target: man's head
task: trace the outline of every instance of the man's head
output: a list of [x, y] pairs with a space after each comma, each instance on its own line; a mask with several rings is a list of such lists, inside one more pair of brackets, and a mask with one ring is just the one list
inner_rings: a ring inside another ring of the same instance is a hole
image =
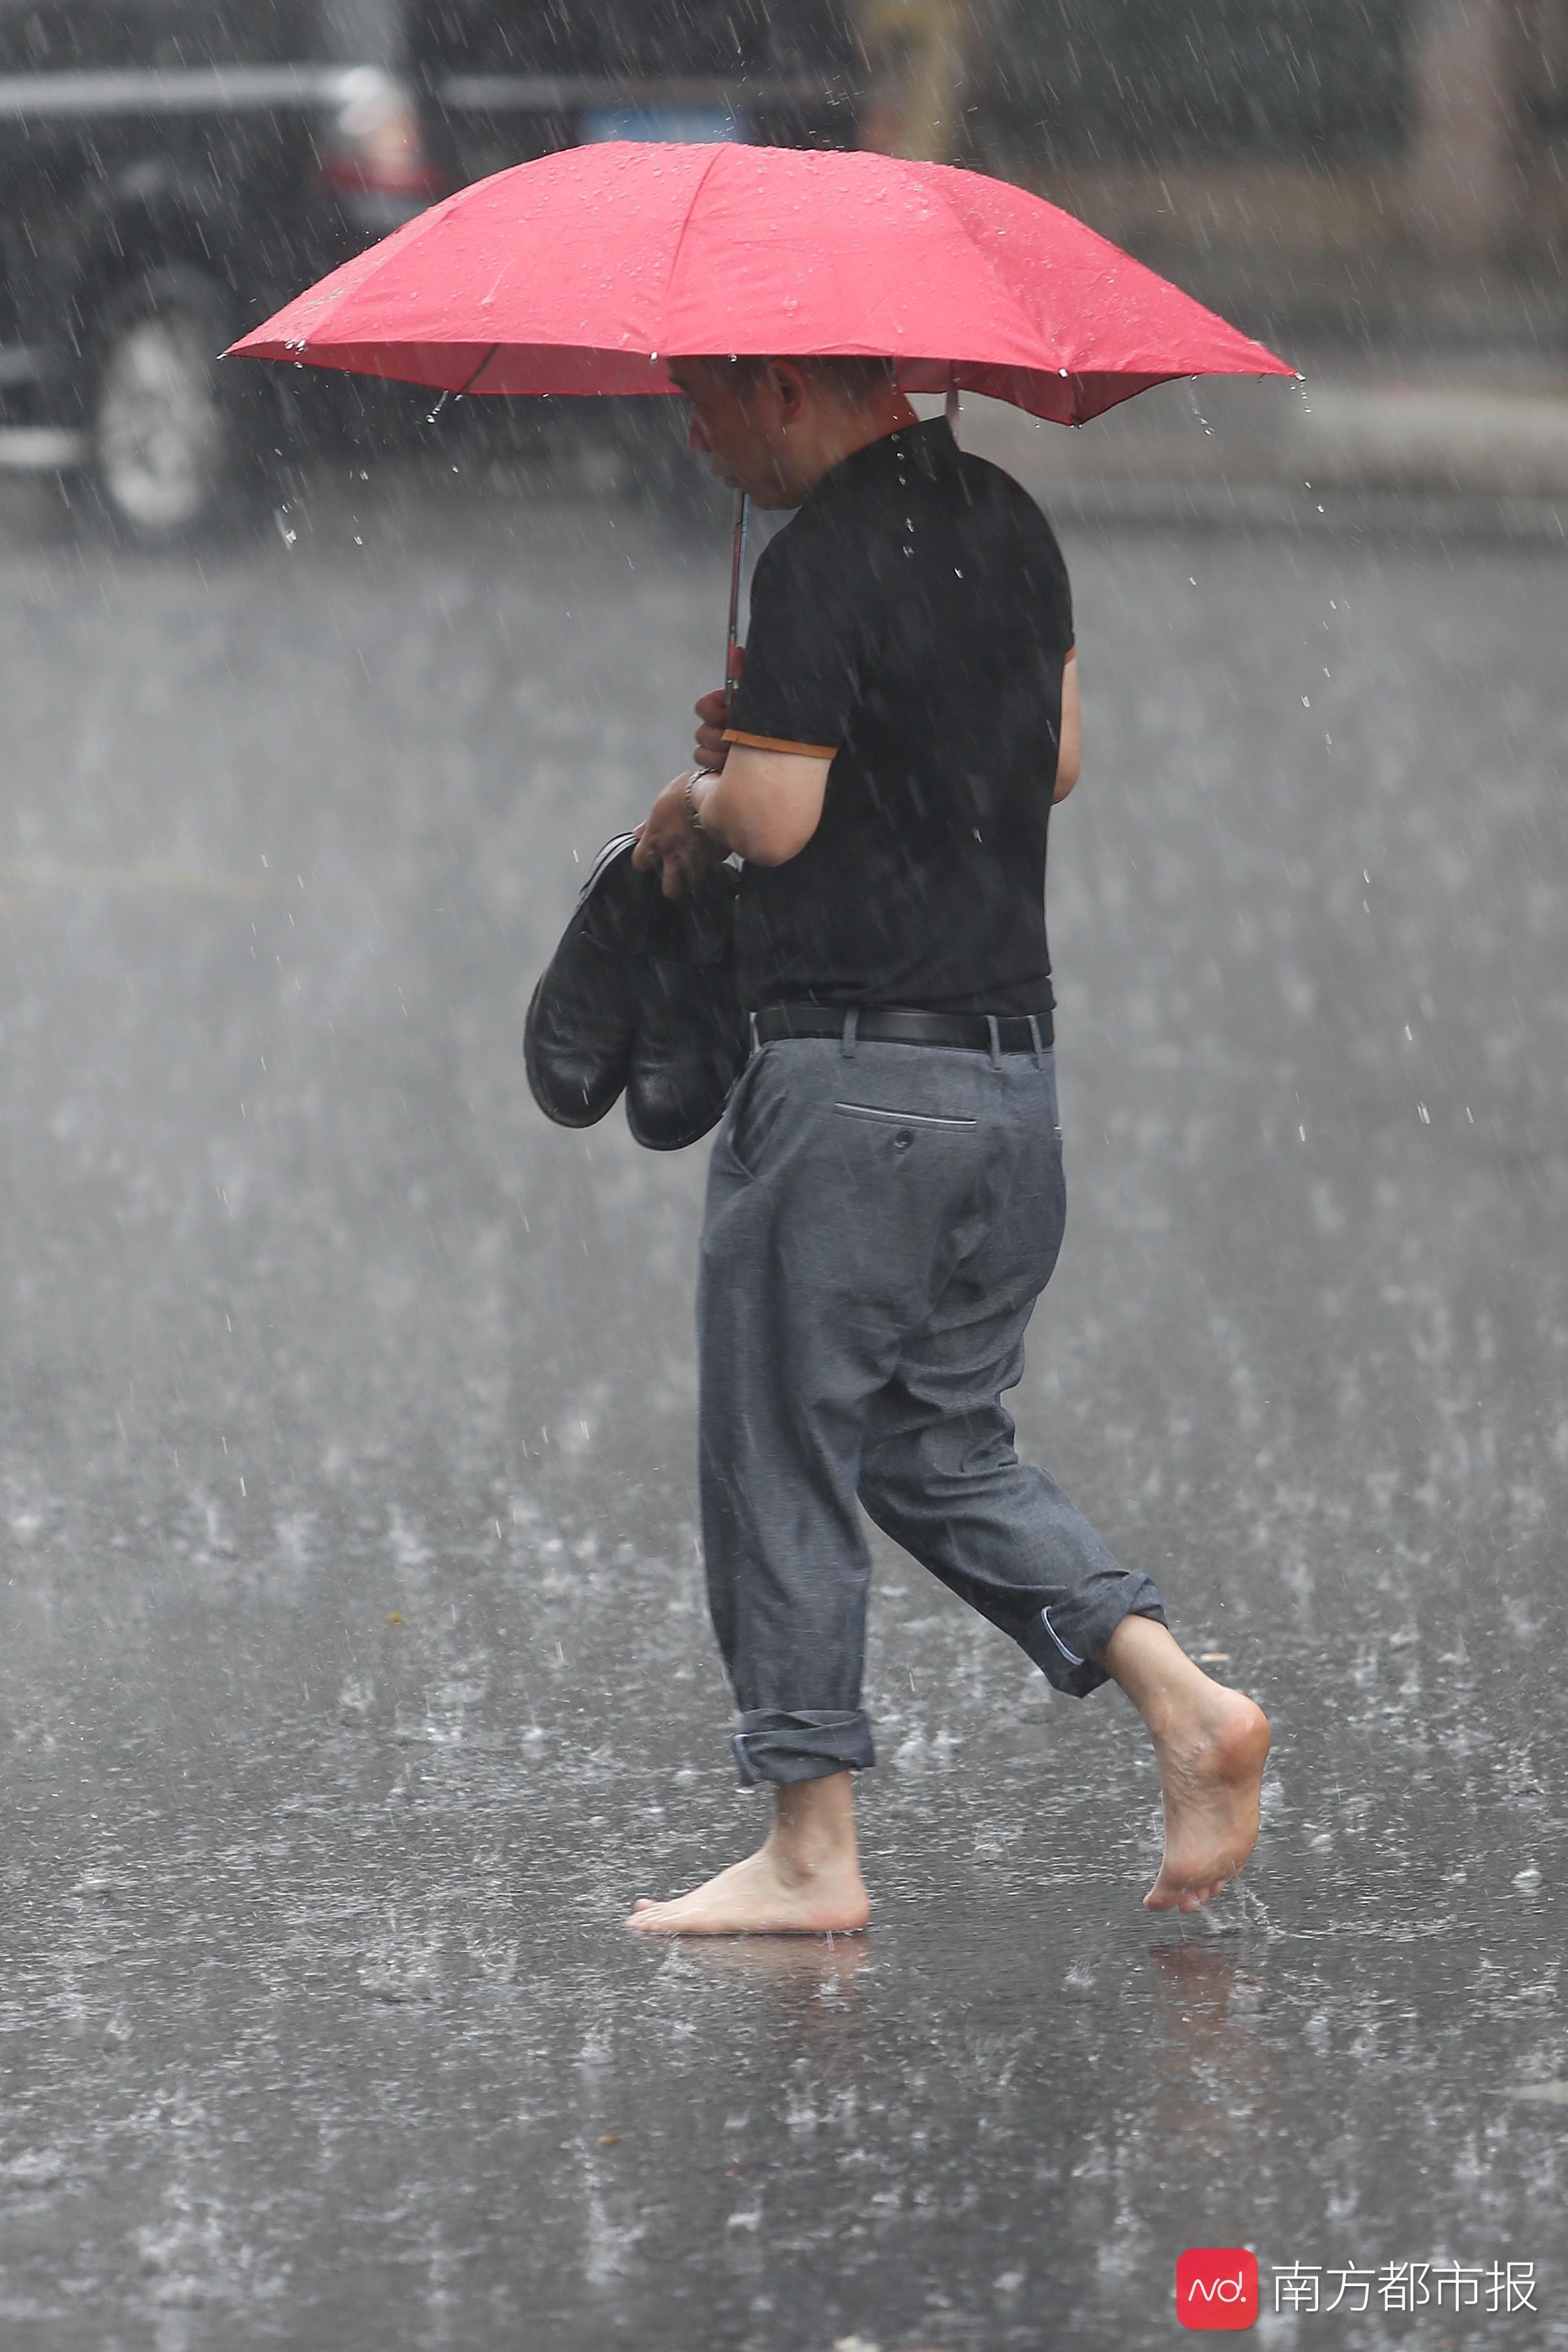
[[860, 446], [916, 421], [914, 413], [895, 385], [891, 362], [877, 358], [770, 358], [746, 356], [678, 358], [669, 362], [669, 373], [691, 408], [689, 445], [731, 488], [745, 490], [760, 508], [795, 508], [830, 468]]

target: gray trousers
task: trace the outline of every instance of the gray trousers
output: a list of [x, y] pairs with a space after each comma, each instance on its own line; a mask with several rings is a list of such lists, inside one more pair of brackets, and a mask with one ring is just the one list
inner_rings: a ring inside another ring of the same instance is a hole
[[1025, 1328], [1058, 1255], [1066, 1210], [1054, 1058], [854, 1040], [851, 1023], [845, 1038], [779, 1040], [752, 1055], [731, 1097], [710, 1160], [699, 1288], [700, 1484], [710, 1610], [742, 1719], [734, 1747], [742, 1782], [802, 1780], [875, 1762], [870, 1723], [859, 1706], [870, 1559], [858, 1508], [1018, 1644], [1058, 1688], [1082, 1696], [1107, 1679], [1095, 1659], [1124, 1614], [1165, 1615], [1152, 1580], [1123, 1569], [1045, 1470], [1019, 1462], [1001, 1396], [1022, 1377]]

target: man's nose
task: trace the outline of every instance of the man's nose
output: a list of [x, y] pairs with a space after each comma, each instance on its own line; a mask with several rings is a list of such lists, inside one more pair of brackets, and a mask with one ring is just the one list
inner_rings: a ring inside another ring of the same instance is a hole
[[689, 447], [694, 453], [700, 455], [709, 454], [710, 446], [700, 419], [693, 414], [689, 424]]

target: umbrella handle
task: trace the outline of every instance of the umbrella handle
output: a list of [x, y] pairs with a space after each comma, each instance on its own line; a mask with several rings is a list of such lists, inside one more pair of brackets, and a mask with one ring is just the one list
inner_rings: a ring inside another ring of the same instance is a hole
[[724, 691], [725, 710], [730, 708], [741, 672], [741, 648], [739, 643], [739, 614], [749, 519], [749, 499], [744, 492], [738, 492], [735, 500]]

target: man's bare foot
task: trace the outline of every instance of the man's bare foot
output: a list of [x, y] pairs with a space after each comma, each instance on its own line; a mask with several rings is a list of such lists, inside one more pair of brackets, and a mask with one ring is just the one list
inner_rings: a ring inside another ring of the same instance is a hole
[[795, 1877], [785, 1874], [765, 1843], [756, 1853], [721, 1872], [683, 1897], [659, 1902], [639, 1897], [626, 1924], [645, 1933], [699, 1935], [853, 1933], [866, 1927], [870, 1906], [857, 1862], [846, 1870]]
[[721, 1936], [750, 1934], [814, 1935], [858, 1932], [868, 1923], [869, 1903], [858, 1864], [850, 1773], [843, 1770], [812, 1781], [774, 1787], [774, 1824], [759, 1852], [715, 1875], [684, 1897], [660, 1902], [640, 1897], [626, 1923], [645, 1934]]
[[1211, 1684], [1213, 1697], [1205, 1701], [1200, 1720], [1187, 1719], [1171, 1732], [1150, 1727], [1162, 1775], [1164, 1818], [1164, 1855], [1155, 1885], [1144, 1898], [1145, 1908], [1195, 1911], [1240, 1871], [1254, 1848], [1258, 1834], [1261, 1779], [1270, 1743], [1270, 1728], [1261, 1709], [1245, 1695]]
[[1270, 1729], [1262, 1710], [1246, 1696], [1211, 1679], [1183, 1652], [1163, 1622], [1130, 1614], [1116, 1627], [1099, 1661], [1138, 1706], [1152, 1738], [1161, 1771], [1164, 1811], [1164, 1857], [1155, 1884], [1143, 1900], [1148, 1909], [1195, 1911], [1240, 1871], [1257, 1843], [1262, 1775], [1270, 1743]]

